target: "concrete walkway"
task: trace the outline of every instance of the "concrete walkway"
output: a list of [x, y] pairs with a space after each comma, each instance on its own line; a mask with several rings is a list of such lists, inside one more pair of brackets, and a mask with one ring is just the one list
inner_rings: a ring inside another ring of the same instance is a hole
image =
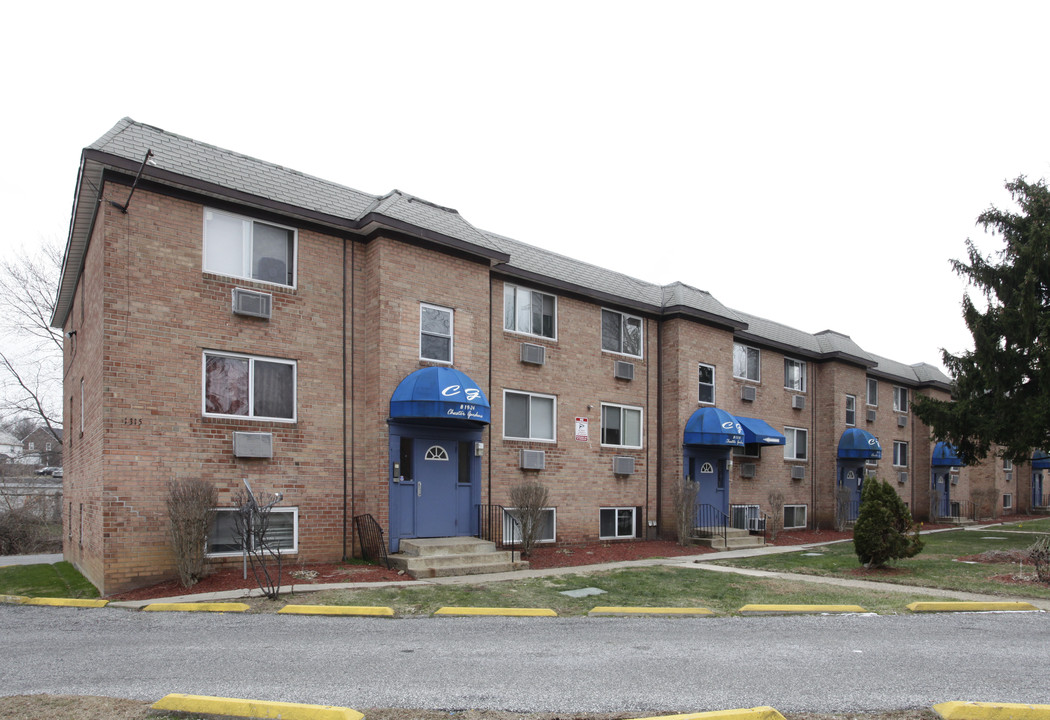
[[0, 567], [16, 565], [49, 564], [54, 564], [63, 560], [63, 556], [60, 552], [53, 554], [17, 555], [10, 555], [0, 556]]

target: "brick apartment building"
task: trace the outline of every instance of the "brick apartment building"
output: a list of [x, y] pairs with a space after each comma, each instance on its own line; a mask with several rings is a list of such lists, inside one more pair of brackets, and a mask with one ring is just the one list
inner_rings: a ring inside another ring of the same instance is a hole
[[107, 595], [173, 575], [165, 506], [167, 481], [203, 477], [220, 490], [220, 512], [208, 544], [213, 557], [239, 557], [226, 508], [246, 478], [256, 489], [283, 493], [273, 528], [286, 552], [303, 561], [332, 561], [356, 552], [352, 518], [369, 513], [378, 521], [393, 552], [404, 538], [474, 535], [479, 531], [479, 506], [509, 505], [510, 487], [530, 477], [551, 490], [544, 539], [557, 542], [673, 536], [672, 487], [685, 475], [700, 482], [700, 502], [716, 507], [742, 525], [768, 511], [771, 490], [783, 492], [787, 527], [827, 526], [855, 512], [862, 478], [873, 473], [892, 482], [918, 518], [950, 513], [979, 490], [994, 498], [995, 513], [1028, 508], [1042, 468], [963, 467], [908, 410], [916, 393], [949, 398], [948, 378], [930, 364], [907, 365], [872, 355], [838, 332], [810, 334], [724, 306], [710, 294], [680, 283], [654, 285], [477, 229], [456, 212], [397, 191], [370, 195], [125, 119], [83, 151], [54, 324], [65, 331], [65, 556]]

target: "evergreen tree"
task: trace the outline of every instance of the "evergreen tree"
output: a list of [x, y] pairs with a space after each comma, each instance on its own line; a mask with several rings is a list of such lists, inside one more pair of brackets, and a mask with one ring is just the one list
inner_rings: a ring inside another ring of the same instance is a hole
[[908, 534], [912, 527], [912, 520], [909, 510], [890, 484], [875, 478], [868, 478], [864, 483], [859, 514], [854, 527], [854, 541], [855, 551], [861, 563], [870, 568], [881, 567], [891, 560], [912, 557], [921, 551], [923, 545], [916, 527], [912, 536]]
[[953, 403], [919, 396], [912, 405], [916, 415], [931, 428], [935, 437], [952, 443], [965, 462], [975, 464], [987, 455], [994, 444], [1003, 447], [1002, 454], [1018, 463], [1029, 459], [1033, 449], [1050, 449], [1050, 193], [1044, 180], [1031, 184], [1021, 177], [1005, 185], [1019, 208], [1019, 213], [991, 208], [980, 215], [977, 221], [985, 230], [1002, 237], [1005, 247], [990, 257], [982, 256], [971, 240], [967, 240], [968, 264], [957, 260], [952, 263], [955, 271], [981, 290], [988, 305], [984, 312], [978, 309], [967, 295], [963, 300], [963, 317], [974, 341], [974, 349], [955, 356], [944, 350], [943, 359], [953, 382]]

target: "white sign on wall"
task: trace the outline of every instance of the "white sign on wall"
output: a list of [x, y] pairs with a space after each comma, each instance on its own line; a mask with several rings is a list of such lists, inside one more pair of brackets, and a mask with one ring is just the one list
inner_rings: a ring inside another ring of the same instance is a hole
[[577, 417], [575, 419], [575, 437], [576, 441], [585, 442], [589, 441], [589, 422], [587, 418]]

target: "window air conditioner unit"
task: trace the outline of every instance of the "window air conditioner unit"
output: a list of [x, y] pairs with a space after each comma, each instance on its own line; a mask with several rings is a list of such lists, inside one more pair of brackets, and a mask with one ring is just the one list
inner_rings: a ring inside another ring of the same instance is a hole
[[756, 388], [752, 386], [742, 386], [741, 389], [741, 401], [754, 402], [756, 398]]
[[756, 463], [742, 463], [740, 467], [742, 468], [740, 473], [742, 478], [755, 478], [757, 468]]
[[958, 484], [959, 480], [958, 476], [952, 476], [950, 481], [953, 486]]
[[792, 396], [792, 408], [798, 410], [803, 410], [805, 407], [805, 396], [796, 394]]
[[266, 319], [270, 319], [272, 311], [272, 298], [270, 294], [235, 287], [232, 291], [232, 310], [235, 314]]
[[618, 379], [629, 380], [634, 380], [634, 364], [629, 362], [621, 361], [616, 361], [614, 368], [614, 377]]
[[876, 421], [876, 410], [872, 409], [867, 409], [867, 422], [872, 423]]
[[1006, 472], [1005, 475], [1005, 482], [1012, 482], [1013, 478], [1013, 472]]
[[520, 453], [519, 468], [527, 470], [543, 470], [545, 467], [545, 452], [541, 450], [526, 450], [522, 449]]
[[905, 484], [908, 479], [908, 472], [904, 471], [898, 472], [898, 484]]
[[635, 473], [635, 458], [627, 456], [615, 456], [613, 459], [613, 472], [617, 475], [630, 475]]
[[805, 477], [805, 466], [797, 465], [791, 466], [791, 480], [803, 480]]
[[233, 441], [234, 456], [241, 458], [273, 458], [273, 451], [272, 434], [267, 432], [233, 432]]
[[899, 415], [897, 421], [898, 427], [902, 428], [907, 425], [907, 416]]
[[529, 364], [541, 365], [545, 364], [545, 346], [528, 343], [522, 343], [520, 356], [521, 362]]
[[765, 518], [748, 518], [748, 528], [749, 532], [765, 532], [766, 523]]

